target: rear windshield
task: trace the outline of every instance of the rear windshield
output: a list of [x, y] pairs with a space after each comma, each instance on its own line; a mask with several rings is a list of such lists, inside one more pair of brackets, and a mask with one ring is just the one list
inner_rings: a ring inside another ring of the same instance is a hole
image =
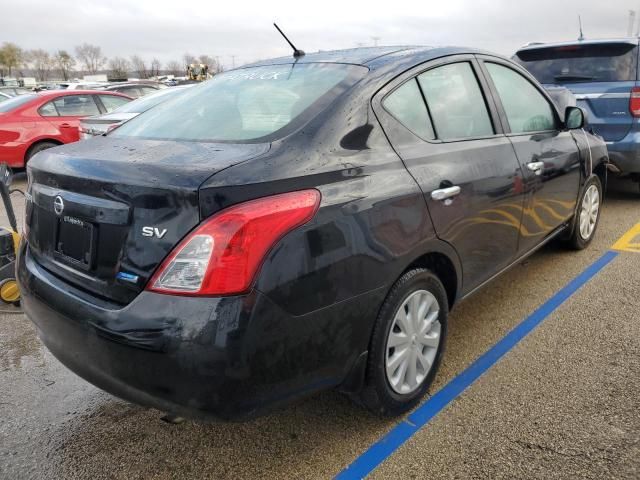
[[185, 93], [160, 104], [126, 123], [114, 131], [113, 135], [120, 137], [126, 136], [156, 139], [199, 141], [268, 141], [285, 133], [309, 116], [313, 115], [365, 75], [368, 70], [364, 67], [341, 64], [317, 64], [292, 64], [265, 66], [234, 70], [218, 75], [203, 84], [189, 89]]
[[532, 49], [519, 51], [514, 58], [527, 69], [542, 83], [548, 84], [556, 83], [597, 82], [636, 81], [637, 58], [638, 54], [636, 45], [625, 43], [609, 43], [607, 44], [595, 44], [573, 45]]
[[112, 113], [139, 113], [144, 112], [153, 107], [171, 98], [175, 95], [186, 90], [180, 87], [174, 87], [172, 88], [164, 89], [136, 100], [129, 102], [113, 111]]
[[0, 102], [0, 113], [4, 113], [9, 112], [15, 109], [24, 105], [37, 97], [35, 94], [23, 94]]

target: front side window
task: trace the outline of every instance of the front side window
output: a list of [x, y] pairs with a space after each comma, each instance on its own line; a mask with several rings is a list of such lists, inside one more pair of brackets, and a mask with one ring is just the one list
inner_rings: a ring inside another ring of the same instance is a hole
[[341, 93], [361, 79], [369, 70], [365, 67], [342, 64], [318, 63], [304, 63], [253, 67], [234, 70], [217, 75], [212, 79], [158, 105], [124, 124], [110, 135], [156, 139], [195, 141], [267, 141], [279, 136], [298, 125], [298, 120], [318, 113]]
[[[100, 113], [92, 95], [68, 95], [56, 99], [52, 102], [59, 116], [90, 116], [99, 115]], [[41, 116], [43, 113], [43, 109], [40, 110]]]
[[435, 135], [430, 121], [428, 112], [415, 77], [395, 90], [382, 101], [385, 109], [401, 123], [415, 134], [423, 139], [435, 139]]
[[417, 78], [424, 94], [430, 111], [437, 137], [442, 140], [472, 138], [490, 136], [495, 133], [483, 95], [470, 63], [462, 62], [437, 67], [420, 74]]
[[100, 99], [106, 110], [108, 114], [109, 113], [121, 106], [130, 102], [131, 100], [123, 97], [112, 95], [100, 95]]
[[520, 74], [507, 67], [493, 63], [485, 63], [502, 103], [512, 133], [523, 133], [540, 131], [553, 130], [557, 128], [556, 119], [551, 105], [547, 100], [533, 84]]

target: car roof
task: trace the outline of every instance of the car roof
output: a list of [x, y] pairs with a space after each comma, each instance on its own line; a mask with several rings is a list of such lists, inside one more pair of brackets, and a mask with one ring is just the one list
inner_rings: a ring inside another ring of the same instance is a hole
[[132, 87], [149, 86], [153, 88], [158, 86], [158, 82], [146, 82], [140, 81], [142, 82], [127, 82], [108, 84], [110, 85], [105, 86], [105, 89], [111, 89], [121, 87]]
[[381, 46], [377, 47], [364, 47], [340, 50], [322, 51], [306, 54], [296, 60], [291, 56], [281, 57], [257, 62], [239, 67], [239, 69], [270, 65], [297, 63], [342, 63], [366, 66], [371, 69], [379, 68], [383, 66], [389, 67], [396, 63], [405, 62], [412, 57], [417, 60], [424, 61], [443, 56], [458, 54], [490, 54], [492, 53], [472, 48], [449, 46], [435, 47], [425, 46]]
[[50, 90], [42, 91], [37, 93], [38, 97], [49, 97], [53, 98], [54, 97], [85, 94], [94, 95], [104, 95], [106, 94], [111, 95], [122, 96], [127, 98], [131, 98], [119, 92], [106, 91], [102, 90], [89, 90], [80, 89], [76, 90]]
[[518, 51], [531, 50], [546, 48], [550, 48], [567, 46], [586, 45], [622, 44], [637, 45], [639, 44], [639, 39], [634, 37], [635, 38], [621, 38], [599, 39], [590, 39], [547, 43], [539, 42], [531, 42], [521, 47]]

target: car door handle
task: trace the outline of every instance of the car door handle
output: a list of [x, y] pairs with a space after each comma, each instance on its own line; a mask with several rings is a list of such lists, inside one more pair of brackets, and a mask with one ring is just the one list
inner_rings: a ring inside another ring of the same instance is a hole
[[60, 124], [60, 127], [63, 128], [71, 128], [72, 126], [72, 125], [67, 123], [64, 123]]
[[544, 162], [531, 162], [527, 164], [527, 168], [531, 171], [535, 173], [537, 175], [541, 175], [544, 167]]
[[447, 199], [455, 196], [461, 193], [461, 189], [458, 185], [446, 188], [438, 189], [431, 192], [431, 198], [434, 200], [439, 201]]

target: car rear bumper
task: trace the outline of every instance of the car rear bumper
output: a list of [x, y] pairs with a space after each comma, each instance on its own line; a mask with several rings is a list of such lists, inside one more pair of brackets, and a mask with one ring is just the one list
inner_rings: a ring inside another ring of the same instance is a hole
[[26, 150], [25, 146], [20, 143], [10, 142], [0, 145], [0, 163], [5, 163], [9, 166], [13, 168], [20, 168], [24, 167], [24, 158]]
[[216, 298], [191, 298], [143, 292], [127, 306], [121, 307], [89, 301], [86, 294], [65, 283], [41, 267], [30, 255], [26, 246], [22, 244], [18, 260], [18, 275], [24, 311], [36, 326], [41, 340], [62, 363], [77, 374], [100, 388], [129, 401], [182, 416], [205, 419], [240, 419], [252, 417], [316, 391], [340, 385], [366, 347], [369, 335], [356, 324], [372, 310], [373, 296], [366, 295], [308, 315], [291, 317], [261, 293], [254, 291], [244, 296]]

